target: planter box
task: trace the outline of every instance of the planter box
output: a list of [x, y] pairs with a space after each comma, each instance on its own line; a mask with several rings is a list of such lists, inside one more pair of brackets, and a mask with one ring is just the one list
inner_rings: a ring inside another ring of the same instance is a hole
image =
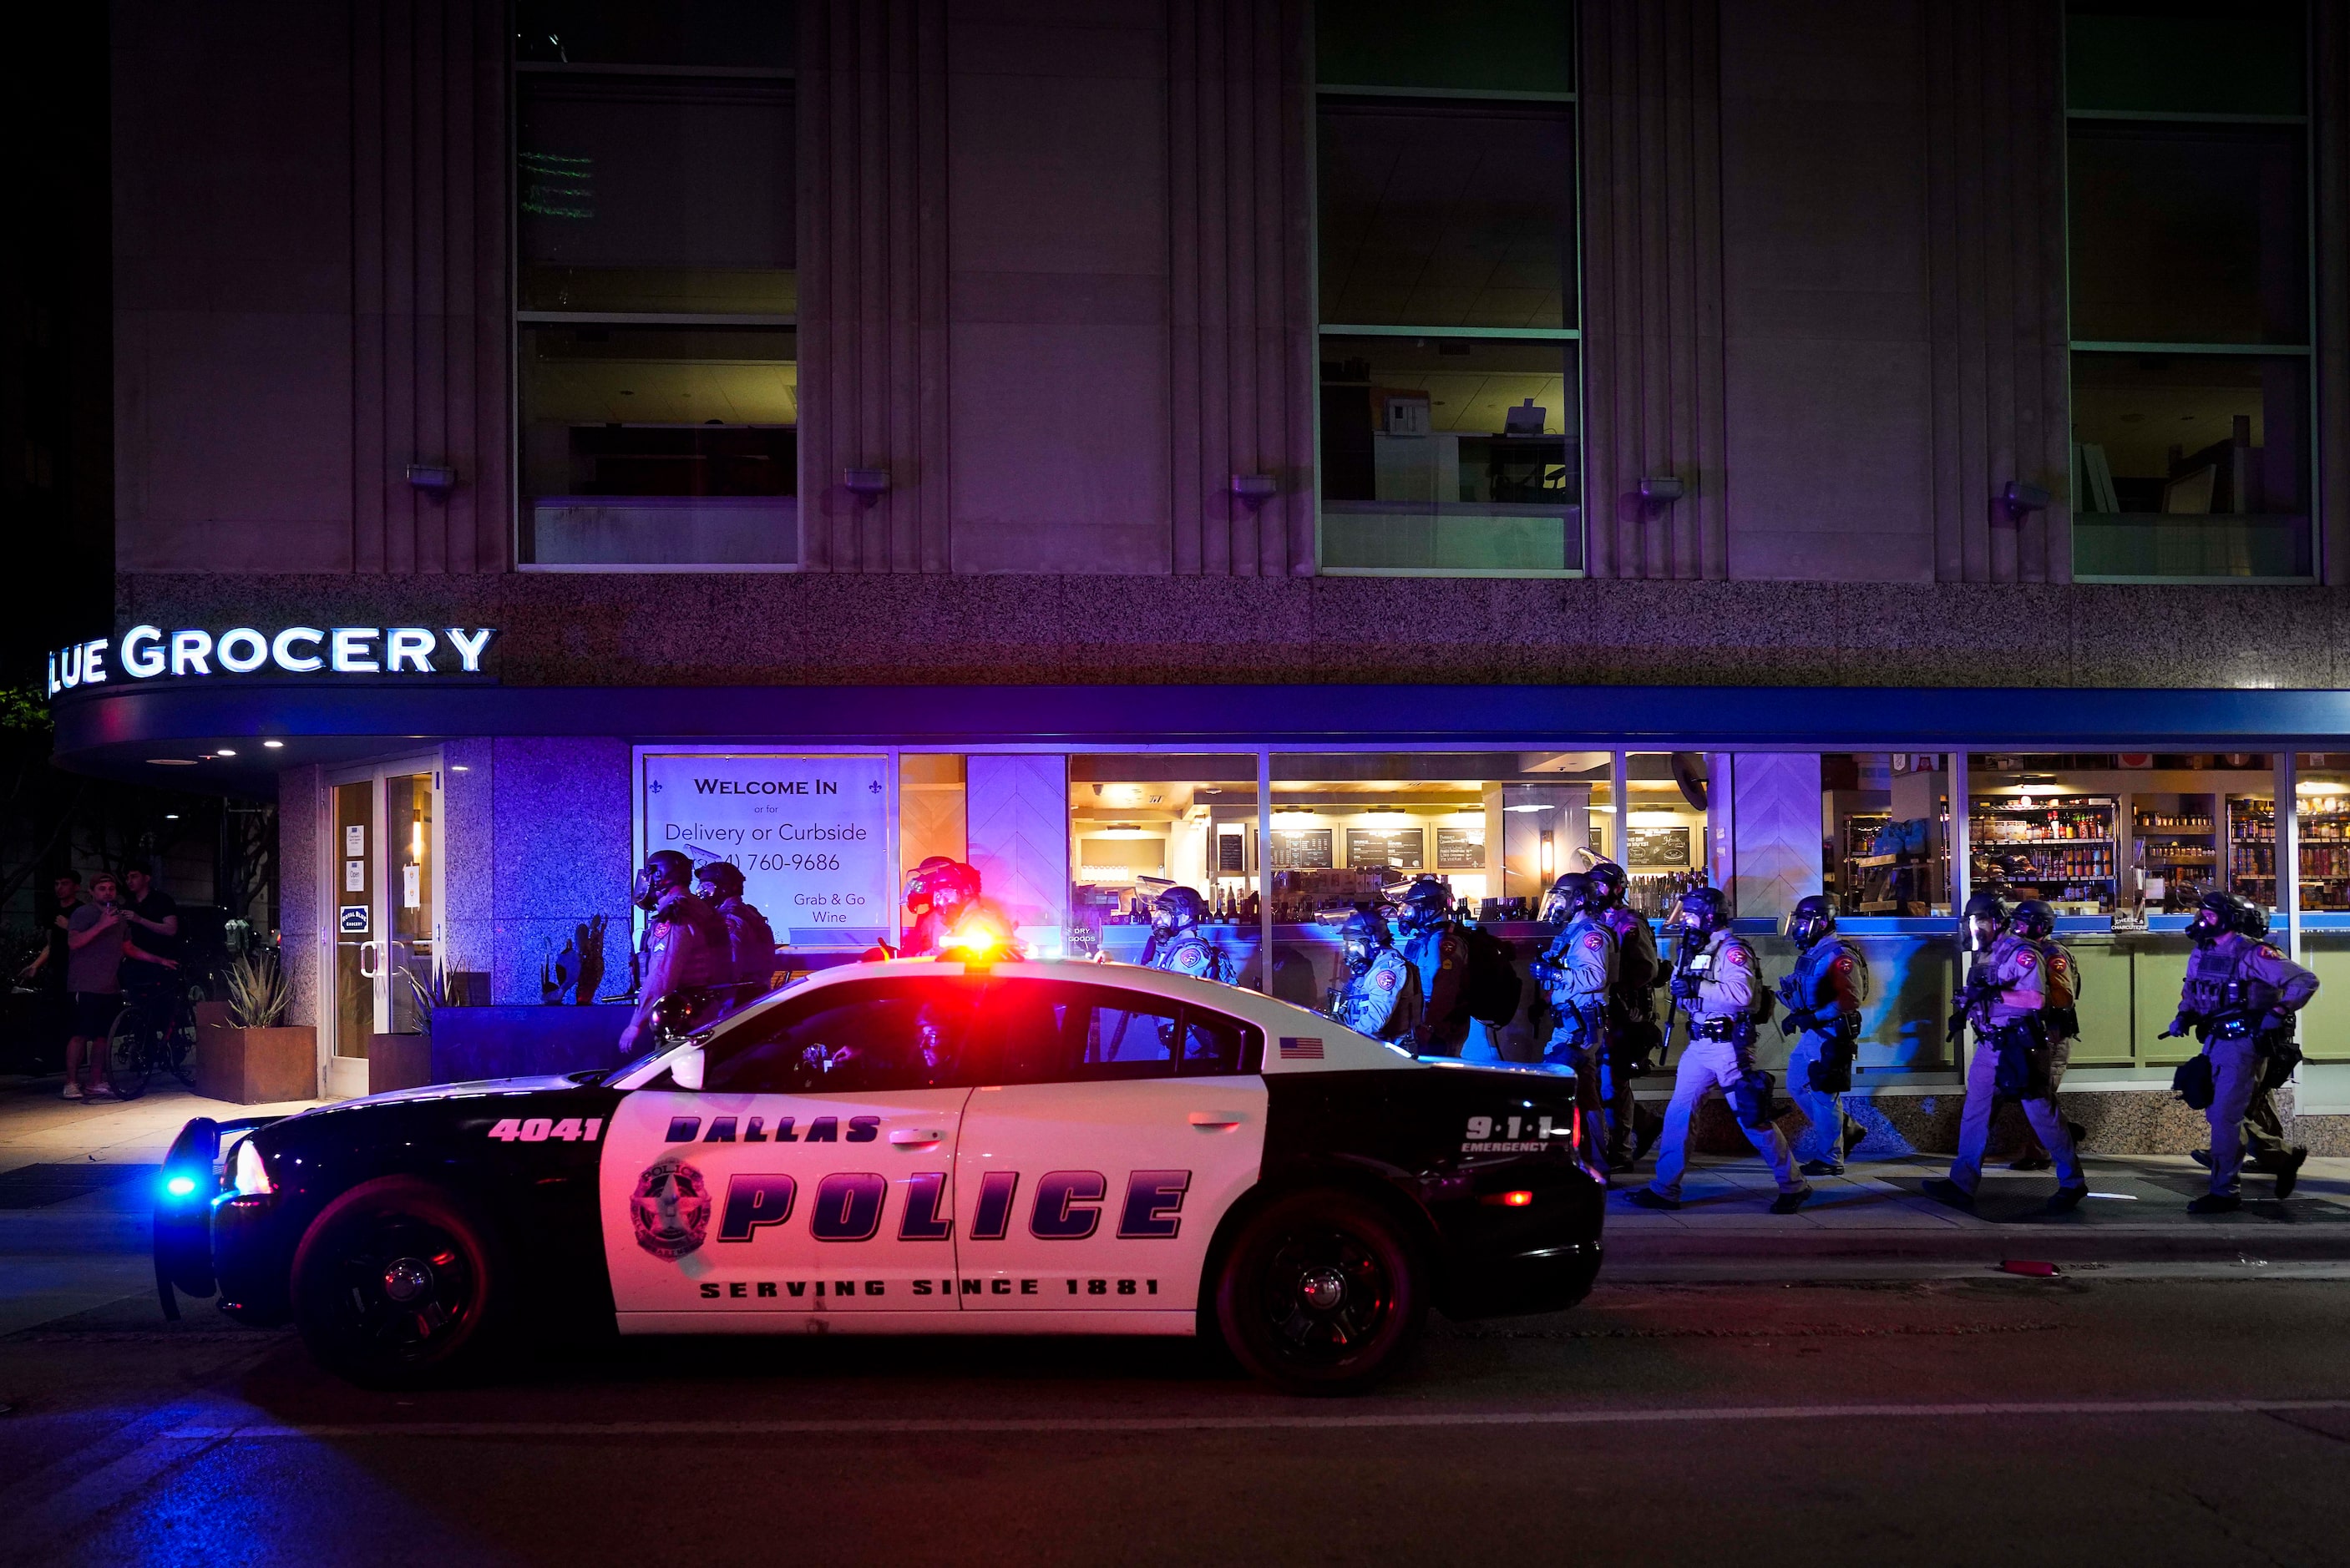
[[319, 1094], [316, 1029], [308, 1026], [284, 1026], [264, 1029], [243, 1029], [199, 1020], [196, 1047], [196, 1092], [203, 1096], [244, 1105], [315, 1100]]
[[368, 1090], [370, 1095], [424, 1086], [435, 1081], [432, 1070], [432, 1040], [428, 1034], [370, 1034], [368, 1062]]
[[620, 1061], [619, 1036], [633, 1013], [628, 1005], [518, 1006], [442, 1008], [433, 1013], [429, 1082], [447, 1083], [557, 1074], [617, 1065]]

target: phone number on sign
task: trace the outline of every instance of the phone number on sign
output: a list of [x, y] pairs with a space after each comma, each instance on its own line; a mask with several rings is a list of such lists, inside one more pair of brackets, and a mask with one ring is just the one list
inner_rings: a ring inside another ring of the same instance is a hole
[[765, 872], [795, 871], [799, 872], [839, 871], [842, 867], [841, 858], [838, 855], [822, 854], [754, 854], [733, 858], [734, 863], [745, 869]]

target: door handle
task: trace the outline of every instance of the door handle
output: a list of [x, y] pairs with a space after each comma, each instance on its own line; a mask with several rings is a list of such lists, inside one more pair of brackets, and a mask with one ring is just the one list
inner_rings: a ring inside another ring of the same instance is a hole
[[1201, 1129], [1211, 1131], [1226, 1130], [1238, 1126], [1245, 1119], [1243, 1113], [1232, 1111], [1194, 1111], [1189, 1114], [1188, 1119], [1191, 1125]]
[[361, 978], [374, 979], [379, 977], [379, 971], [375, 966], [380, 961], [378, 943], [372, 940], [368, 940], [359, 944], [357, 962]]
[[890, 1132], [889, 1140], [893, 1146], [921, 1149], [935, 1147], [945, 1137], [944, 1131], [933, 1129], [898, 1129]]

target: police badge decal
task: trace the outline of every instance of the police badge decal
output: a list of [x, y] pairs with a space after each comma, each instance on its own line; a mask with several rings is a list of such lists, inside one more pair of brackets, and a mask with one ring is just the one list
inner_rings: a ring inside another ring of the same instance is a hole
[[648, 1168], [639, 1178], [630, 1202], [630, 1214], [638, 1244], [654, 1256], [674, 1262], [699, 1249], [705, 1238], [711, 1209], [707, 1179], [692, 1167], [678, 1159], [663, 1159]]

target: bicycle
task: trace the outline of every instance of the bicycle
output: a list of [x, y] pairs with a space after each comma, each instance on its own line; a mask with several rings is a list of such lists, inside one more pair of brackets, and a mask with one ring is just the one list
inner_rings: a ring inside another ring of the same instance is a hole
[[143, 1094], [154, 1071], [168, 1071], [185, 1086], [194, 1086], [196, 1028], [194, 1003], [200, 993], [176, 974], [167, 981], [151, 982], [128, 993], [109, 1033], [105, 1061], [107, 1081], [119, 1099], [129, 1100]]

